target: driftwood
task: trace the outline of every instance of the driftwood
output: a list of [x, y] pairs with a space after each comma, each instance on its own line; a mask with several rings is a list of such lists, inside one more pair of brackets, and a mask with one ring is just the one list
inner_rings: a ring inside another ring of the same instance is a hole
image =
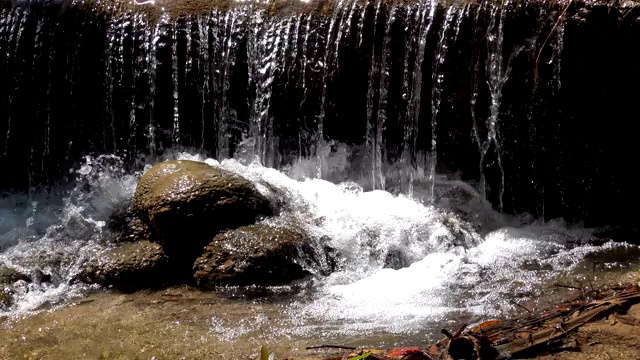
[[454, 334], [442, 329], [445, 338], [426, 348], [418, 346], [386, 350], [378, 349], [361, 349], [337, 356], [329, 357], [324, 360], [357, 360], [361, 359], [376, 360], [430, 360], [434, 359], [451, 360], [457, 359], [474, 360], [494, 360], [510, 358], [542, 348], [552, 348], [571, 332], [590, 322], [610, 316], [614, 322], [640, 326], [640, 319], [624, 314], [625, 310], [635, 303], [640, 303], [640, 286], [628, 286], [627, 287], [613, 288], [589, 292], [590, 300], [581, 298], [566, 302], [538, 314], [532, 314], [524, 318], [503, 321], [491, 320], [469, 329], [465, 323]]

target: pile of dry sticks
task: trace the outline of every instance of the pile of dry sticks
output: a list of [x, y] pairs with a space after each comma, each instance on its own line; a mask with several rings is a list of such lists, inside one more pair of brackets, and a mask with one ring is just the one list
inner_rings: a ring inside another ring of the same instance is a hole
[[[607, 317], [614, 317], [613, 321], [640, 326], [640, 320], [626, 313], [630, 306], [640, 302], [640, 285], [628, 285], [589, 291], [588, 295], [565, 302], [538, 314], [531, 314], [524, 318], [501, 321], [488, 321], [472, 328], [464, 324], [453, 334], [443, 328], [444, 338], [436, 343], [426, 347], [409, 347], [390, 349], [358, 349], [341, 347], [352, 351], [345, 354], [336, 355], [322, 360], [433, 360], [437, 359], [442, 360], [483, 360], [506, 359], [529, 353], [561, 346], [571, 332], [586, 324]], [[306, 348], [311, 349], [332, 347], [341, 348], [340, 346], [322, 345]]]

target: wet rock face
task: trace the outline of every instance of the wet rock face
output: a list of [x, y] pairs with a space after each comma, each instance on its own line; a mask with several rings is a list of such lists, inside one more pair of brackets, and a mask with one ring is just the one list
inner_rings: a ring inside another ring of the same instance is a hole
[[99, 255], [94, 261], [87, 263], [75, 279], [88, 283], [95, 283], [105, 286], [112, 286], [122, 289], [134, 289], [151, 287], [163, 284], [169, 283], [173, 280], [168, 274], [168, 259], [159, 245], [148, 241], [138, 241], [140, 242], [125, 243], [115, 248], [107, 250]]
[[202, 249], [219, 231], [254, 223], [258, 219], [273, 213], [268, 200], [258, 192], [253, 184], [244, 178], [222, 169], [210, 166], [204, 163], [192, 161], [177, 160], [164, 162], [156, 165], [142, 176], [137, 186], [132, 205], [135, 213], [150, 229], [150, 240], [159, 242], [171, 260], [191, 264], [195, 258], [202, 253]]
[[27, 282], [31, 282], [31, 279], [26, 275], [22, 273], [17, 270], [0, 264], [0, 285], [5, 284], [12, 284], [18, 281], [23, 280]]
[[204, 254], [197, 259], [194, 264], [195, 278], [198, 285], [204, 288], [211, 288], [217, 285], [272, 285], [285, 284], [304, 277], [310, 274], [309, 269], [324, 262], [324, 255], [319, 253], [312, 244], [312, 239], [303, 231], [294, 227], [273, 226], [266, 224], [255, 224], [224, 232], [218, 235], [214, 239], [205, 249]]
[[128, 242], [132, 241], [145, 240], [150, 238], [150, 231], [149, 227], [135, 212], [130, 201], [127, 201], [116, 206], [110, 215], [107, 225], [114, 235], [114, 240], [117, 242]]
[[31, 282], [31, 278], [17, 270], [4, 265], [0, 263], [0, 309], [10, 307], [13, 303], [13, 290], [11, 285], [18, 281], [22, 281]]
[[6, 289], [0, 288], [0, 308], [6, 308], [10, 306], [13, 302], [13, 297], [10, 290]]
[[384, 264], [383, 268], [390, 268], [396, 270], [410, 266], [411, 262], [410, 258], [401, 250], [403, 249], [395, 248], [389, 250], [385, 257]]

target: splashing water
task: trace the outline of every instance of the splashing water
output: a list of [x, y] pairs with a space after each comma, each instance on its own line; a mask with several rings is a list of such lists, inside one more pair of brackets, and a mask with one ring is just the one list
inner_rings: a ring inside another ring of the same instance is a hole
[[[254, 163], [244, 164], [232, 158], [220, 162], [196, 154], [175, 153], [166, 157], [201, 161], [240, 174], [251, 181], [268, 197], [279, 197], [284, 206], [280, 219], [294, 217], [314, 237], [335, 249], [338, 256], [339, 270], [328, 276], [316, 275], [309, 280], [310, 290], [292, 293], [282, 315], [289, 319], [276, 322], [274, 332], [298, 336], [325, 334], [327, 338], [349, 335], [376, 334], [416, 334], [447, 319], [476, 319], [482, 316], [499, 316], [513, 307], [512, 301], [525, 301], [545, 293], [545, 287], [560, 276], [584, 266], [586, 257], [602, 256], [621, 248], [629, 257], [609, 263], [616, 268], [640, 253], [637, 248], [623, 243], [589, 244], [593, 237], [588, 229], [568, 229], [562, 222], [513, 227], [494, 227], [479, 233], [477, 224], [464, 220], [455, 208], [421, 204], [404, 195], [396, 195], [380, 190], [366, 191], [356, 182], [333, 183], [317, 178], [292, 179], [283, 172]], [[9, 285], [16, 301], [4, 314], [17, 316], [68, 302], [73, 298], [98, 290], [98, 286], [71, 283], [83, 263], [94, 259], [98, 253], [112, 245], [112, 237], [106, 225], [111, 211], [132, 197], [141, 172], [127, 172], [117, 156], [87, 157], [76, 171], [76, 186], [58, 203], [47, 203], [34, 199], [19, 211], [4, 208], [0, 230], [0, 262], [28, 274], [41, 273], [51, 277], [30, 283], [21, 281]], [[211, 330], [231, 338], [244, 334], [238, 328], [233, 334], [216, 330], [222, 324], [214, 323]], [[315, 156], [305, 163], [314, 177]]]
[[118, 157], [105, 155], [95, 158], [87, 157], [79, 169], [72, 171], [76, 176], [76, 185], [62, 200], [52, 199], [44, 195], [32, 195], [31, 199], [19, 196], [4, 199], [13, 209], [3, 204], [0, 215], [0, 264], [14, 268], [30, 276], [34, 281], [30, 283], [20, 281], [8, 290], [13, 294], [15, 304], [7, 310], [9, 314], [21, 315], [49, 306], [63, 303], [68, 300], [87, 293], [96, 287], [80, 284], [71, 284], [71, 280], [84, 262], [95, 259], [97, 253], [109, 246], [110, 234], [106, 227], [109, 216], [116, 205], [130, 199], [133, 195], [139, 174], [126, 174], [121, 161]]
[[[340, 270], [326, 277], [314, 279], [316, 286], [310, 300], [306, 295], [288, 306], [299, 334], [334, 332], [351, 335], [380, 331], [394, 333], [416, 332], [452, 316], [477, 319], [482, 316], [500, 316], [507, 309], [512, 309], [514, 300], [530, 299], [551, 292], [546, 288], [557, 278], [585, 266], [585, 257], [603, 257], [619, 248], [629, 252], [629, 260], [639, 254], [636, 246], [610, 242], [603, 245], [588, 245], [595, 240], [589, 229], [568, 229], [563, 222], [556, 222], [495, 228], [482, 236], [467, 222], [450, 210], [423, 205], [403, 195], [395, 196], [380, 190], [365, 192], [357, 183], [349, 182], [334, 184], [321, 179], [294, 180], [279, 171], [254, 164], [244, 165], [233, 159], [221, 161], [221, 167], [247, 177], [269, 196], [274, 196], [267, 189], [278, 189], [284, 196], [288, 212], [296, 216], [311, 234], [324, 239], [343, 256]], [[214, 166], [215, 160], [184, 154], [179, 158], [206, 161]]]
[[[104, 85], [107, 129], [104, 134], [105, 151], [127, 156], [140, 152], [203, 161], [248, 177], [266, 196], [279, 197], [286, 206], [282, 217], [295, 216], [311, 235], [333, 247], [339, 255], [339, 270], [326, 277], [317, 276], [311, 280], [313, 291], [294, 298], [286, 307], [298, 331], [343, 334], [373, 331], [396, 333], [419, 330], [453, 315], [459, 317], [498, 316], [511, 307], [513, 298], [530, 299], [543, 293], [545, 284], [584, 265], [587, 258], [627, 249], [628, 256], [608, 264], [623, 264], [637, 254], [637, 248], [616, 242], [590, 246], [591, 231], [568, 228], [562, 222], [534, 224], [529, 218], [509, 218], [493, 211], [485, 201], [488, 190], [484, 175], [493, 155], [501, 173], [498, 206], [502, 209], [505, 184], [500, 133], [502, 91], [521, 48], [504, 48], [505, 9], [485, 2], [477, 15], [488, 14], [485, 70], [474, 60], [471, 112], [480, 161], [480, 185], [478, 191], [466, 183], [436, 174], [438, 117], [443, 100], [447, 58], [456, 54], [447, 50], [456, 45], [463, 18], [470, 18], [470, 8], [448, 7], [440, 28], [435, 26], [437, 2], [432, 0], [403, 7], [372, 0], [366, 7], [354, 1], [339, 1], [327, 28], [321, 32], [314, 15], [273, 19], [250, 5], [227, 11], [214, 11], [204, 16], [172, 18], [163, 12], [153, 28], [141, 14], [121, 14], [108, 23], [104, 61], [107, 74]], [[9, 284], [16, 301], [4, 314], [25, 314], [98, 289], [92, 286], [70, 283], [82, 264], [113, 243], [107, 224], [112, 209], [130, 200], [141, 172], [129, 172], [130, 163], [116, 156], [88, 157], [71, 173], [77, 177], [73, 188], [62, 198], [9, 196], [0, 203], [0, 263], [41, 279], [37, 282]], [[325, 119], [334, 101], [328, 84], [340, 77], [341, 49], [352, 36], [362, 52], [371, 35], [374, 39], [367, 65], [365, 155], [366, 179], [351, 174], [350, 156], [355, 147], [325, 140]], [[401, 94], [404, 116], [400, 178], [409, 185], [393, 193], [387, 192], [396, 175], [386, 169], [385, 127], [390, 126], [390, 109], [394, 101], [391, 82], [393, 26], [405, 22]], [[284, 73], [287, 85], [297, 85], [301, 99], [296, 118], [295, 160], [278, 171], [261, 165], [277, 166], [286, 155], [280, 147], [274, 108]], [[437, 36], [432, 70], [431, 141], [422, 155], [418, 141], [425, 63], [429, 63], [428, 39]], [[232, 98], [232, 81], [243, 70], [256, 93], [247, 99], [249, 123], [243, 124]], [[5, 47], [11, 56], [18, 48], [28, 13], [2, 13], [0, 28], [11, 34]], [[476, 121], [475, 106], [479, 93], [478, 72], [487, 74], [490, 103], [484, 126]], [[48, 110], [40, 159], [32, 148], [30, 161], [44, 164], [51, 155], [52, 127]], [[557, 29], [553, 54], [555, 87], [560, 88], [560, 60], [564, 26]], [[187, 153], [171, 154], [170, 147], [190, 146], [216, 155], [222, 162]], [[6, 157], [15, 128], [8, 118], [3, 149]], [[36, 45], [45, 49], [46, 26], [44, 20], [36, 33]], [[163, 75], [169, 77], [169, 92], [159, 84]], [[51, 51], [47, 65], [50, 73], [54, 55]], [[199, 96], [197, 102], [188, 95], [190, 90]], [[118, 100], [129, 104], [118, 109]], [[321, 102], [312, 104], [314, 96]]]

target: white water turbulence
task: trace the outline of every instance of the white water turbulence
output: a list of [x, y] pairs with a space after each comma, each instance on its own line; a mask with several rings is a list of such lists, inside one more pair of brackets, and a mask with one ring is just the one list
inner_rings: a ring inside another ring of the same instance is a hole
[[[313, 275], [302, 288], [288, 287], [292, 292], [285, 306], [287, 320], [275, 321], [268, 326], [276, 333], [299, 337], [321, 336], [336, 340], [343, 336], [389, 334], [422, 334], [447, 320], [457, 322], [502, 315], [515, 307], [512, 303], [530, 301], [544, 294], [555, 279], [585, 267], [589, 259], [613, 269], [623, 268], [632, 256], [639, 257], [638, 248], [624, 243], [595, 241], [589, 230], [568, 228], [560, 222], [524, 225], [516, 219], [504, 220], [501, 227], [487, 228], [467, 220], [456, 209], [454, 191], [472, 191], [455, 182], [438, 184], [435, 191], [447, 193], [451, 201], [421, 203], [405, 195], [395, 195], [382, 190], [366, 191], [356, 182], [335, 183], [315, 178], [294, 179], [284, 172], [253, 163], [229, 159], [219, 161], [196, 154], [175, 153], [167, 157], [203, 161], [246, 177], [265, 195], [283, 204], [280, 216], [265, 221], [286, 223], [293, 217], [323, 246], [328, 245], [336, 251], [338, 270], [325, 277], [313, 269], [308, 269]], [[73, 170], [77, 178], [76, 185], [61, 202], [44, 204], [15, 199], [12, 211], [4, 203], [0, 226], [0, 263], [22, 271], [34, 279], [30, 284], [21, 279], [9, 288], [16, 302], [8, 308], [0, 308], [0, 314], [18, 316], [69, 303], [71, 299], [101, 290], [98, 286], [82, 284], [73, 281], [83, 263], [95, 259], [96, 253], [114, 245], [107, 224], [111, 212], [132, 197], [141, 172], [126, 172], [120, 159], [114, 156], [102, 156], [95, 158], [87, 157], [82, 166]], [[312, 173], [316, 165], [315, 156], [298, 165], [293, 174]], [[621, 252], [627, 255], [609, 261], [610, 255]], [[466, 198], [480, 199], [480, 194], [465, 193]], [[305, 166], [311, 168], [306, 172], [298, 169]], [[326, 164], [337, 159], [322, 159]], [[20, 200], [27, 205], [15, 206]], [[145, 171], [154, 165], [146, 163]]]
[[0, 307], [0, 314], [19, 316], [64, 304], [70, 300], [99, 289], [97, 286], [78, 283], [73, 279], [85, 262], [94, 260], [97, 254], [111, 245], [111, 235], [107, 227], [109, 216], [117, 205], [133, 196], [140, 173], [129, 174], [125, 173], [120, 157], [104, 155], [96, 158], [88, 157], [78, 169], [71, 170], [71, 176], [75, 175], [76, 184], [63, 199], [52, 199], [46, 196], [14, 196], [0, 200], [0, 267], [6, 266], [17, 270], [31, 278], [31, 282], [20, 280], [1, 290], [13, 297], [13, 304], [8, 307]]
[[[320, 333], [330, 338], [383, 334], [417, 334], [445, 321], [477, 320], [488, 317], [499, 317], [516, 308], [515, 302], [520, 303], [553, 293], [553, 281], [567, 275], [577, 279], [595, 261], [610, 270], [624, 268], [624, 262], [639, 257], [638, 247], [624, 243], [607, 242], [594, 238], [591, 230], [582, 228], [569, 229], [562, 221], [534, 223], [528, 218], [503, 220], [502, 225], [482, 234], [474, 230], [482, 227], [464, 220], [450, 208], [425, 205], [404, 195], [394, 195], [381, 190], [365, 191], [355, 182], [332, 183], [318, 178], [294, 180], [282, 172], [256, 163], [244, 164], [233, 159], [218, 161], [184, 153], [177, 158], [204, 161], [239, 174], [251, 180], [268, 197], [278, 196], [285, 205], [280, 221], [293, 216], [313, 235], [335, 249], [339, 255], [339, 270], [328, 276], [312, 278], [313, 289], [298, 296], [287, 306], [293, 327], [285, 332], [302, 337]], [[447, 188], [446, 184], [438, 184], [436, 192]], [[453, 181], [450, 187], [457, 188], [460, 184]], [[311, 159], [306, 165], [310, 167], [316, 166]]]

